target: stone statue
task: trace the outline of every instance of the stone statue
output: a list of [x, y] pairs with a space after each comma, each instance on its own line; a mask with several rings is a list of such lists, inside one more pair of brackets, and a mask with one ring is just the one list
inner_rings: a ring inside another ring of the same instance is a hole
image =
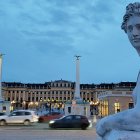
[[[128, 133], [128, 134], [132, 132], [138, 132], [140, 135], [140, 75], [139, 73], [136, 86], [134, 90], [133, 91], [134, 108], [123, 111], [116, 114], [105, 117], [98, 122], [96, 126], [96, 131], [98, 135], [103, 139], [101, 140], [109, 140], [109, 138], [106, 138], [106, 136], [115, 130], [115, 131], [119, 131], [118, 135], [122, 131], [124, 131]], [[123, 18], [123, 22], [121, 27], [125, 32], [127, 35], [130, 42], [134, 48], [135, 48], [139, 55], [140, 57], [140, 2], [136, 2], [134, 3], [130, 3], [126, 8], [126, 12]], [[125, 140], [128, 139], [134, 140], [134, 138], [124, 138]], [[114, 138], [112, 138], [112, 140], [117, 140]], [[119, 138], [117, 139], [121, 140], [123, 139]], [[138, 138], [139, 140], [140, 138], [140, 137]]]

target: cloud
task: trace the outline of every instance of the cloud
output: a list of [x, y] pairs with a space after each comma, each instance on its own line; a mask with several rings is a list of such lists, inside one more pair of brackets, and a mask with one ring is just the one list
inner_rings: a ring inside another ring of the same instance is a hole
[[[1, 10], [1, 18], [4, 19], [3, 26], [11, 31], [15, 30], [17, 32], [19, 40], [26, 42], [24, 47], [34, 47], [42, 53], [51, 52], [57, 53], [61, 49], [60, 55], [65, 53], [68, 51], [79, 51], [86, 46], [90, 46], [95, 47], [93, 40], [94, 41], [98, 40], [100, 33], [105, 28], [107, 23], [110, 24], [114, 24], [115, 20], [113, 13], [113, 5], [117, 3], [110, 0], [108, 3], [101, 1], [97, 0], [93, 2], [93, 1], [89, 0], [85, 1], [77, 0], [61, 0], [61, 2], [57, 0], [23, 0], [25, 1], [19, 0], [7, 0], [7, 2], [3, 1], [0, 2], [1, 7], [0, 12]], [[19, 47], [21, 46], [16, 46]]]
[[[55, 36], [58, 32], [62, 32], [64, 37], [64, 38], [70, 35], [71, 37], [75, 38], [75, 36], [79, 37], [84, 36], [86, 39], [86, 37], [91, 29], [91, 31], [94, 29], [101, 30], [102, 24], [107, 21], [111, 19], [113, 23], [113, 19], [111, 14], [110, 16], [111, 10], [112, 12], [112, 7], [108, 6], [108, 3], [99, 1], [95, 1], [95, 3], [94, 4], [91, 0], [85, 1], [81, 3], [81, 0], [76, 0], [78, 1], [72, 0], [70, 1], [66, 0], [60, 1], [62, 2], [55, 0], [51, 1], [47, 0], [39, 0], [41, 1], [35, 0], [29, 0], [31, 1], [25, 0], [24, 2], [19, 0], [18, 3], [16, 0], [12, 1], [8, 0], [9, 2], [5, 3], [7, 2], [2, 1], [3, 5], [1, 6], [3, 6], [2, 10], [7, 14], [6, 19], [7, 17], [7, 25], [12, 26], [11, 28], [16, 28], [21, 34], [21, 35], [25, 36], [30, 39], [34, 38], [35, 40], [37, 37], [43, 39], [45, 35], [54, 34], [54, 39], [52, 35], [47, 37], [48, 39], [50, 36], [50, 40], [52, 40], [52, 37], [57, 43], [57, 39]], [[11, 24], [8, 24], [9, 20], [11, 21]]]
[[[101, 72], [104, 64], [104, 60], [106, 62], [110, 60], [110, 57], [114, 58], [113, 51], [118, 52], [121, 48], [122, 43], [121, 43], [120, 39], [122, 40], [123, 36], [120, 27], [122, 19], [125, 9], [124, 4], [125, 6], [128, 2], [110, 0], [106, 1], [100, 0], [0, 0], [0, 34], [1, 38], [0, 45], [0, 51], [7, 54], [5, 61], [13, 61], [7, 64], [6, 69], [9, 69], [8, 73], [12, 75], [14, 70], [14, 77], [18, 77], [22, 78], [22, 76], [16, 76], [17, 72], [17, 69], [20, 69], [21, 73], [25, 73], [25, 67], [28, 68], [32, 71], [38, 70], [38, 74], [40, 69], [41, 68], [37, 68], [36, 63], [44, 62], [41, 65], [43, 68], [41, 73], [45, 73], [46, 71], [42, 72], [51, 64], [46, 60], [51, 60], [53, 65], [53, 70], [57, 66], [64, 70], [63, 66], [65, 66], [69, 63], [61, 59], [69, 61], [68, 58], [76, 54], [82, 55], [86, 65], [84, 71], [86, 71], [88, 67], [90, 78], [93, 74], [93, 69], [100, 69]], [[31, 72], [26, 69], [26, 72], [30, 74], [25, 78], [29, 78], [31, 73], [32, 77], [37, 77]], [[108, 68], [106, 73], [110, 73], [109, 64], [104, 65]], [[58, 66], [58, 62], [63, 62], [62, 66]], [[12, 72], [10, 72], [11, 66], [15, 67]], [[22, 62], [21, 68], [18, 68], [18, 65]], [[100, 61], [99, 65], [95, 67], [93, 66], [98, 64], [97, 61]], [[124, 47], [121, 53], [126, 52]], [[123, 59], [123, 54], [119, 57]], [[113, 61], [110, 65], [115, 65]], [[56, 55], [57, 60], [53, 59]], [[87, 62], [86, 58], [90, 58]], [[117, 63], [118, 60], [113, 60]], [[115, 54], [116, 58], [118, 56]], [[122, 44], [125, 46], [125, 43]], [[49, 70], [51, 71], [51, 67]]]

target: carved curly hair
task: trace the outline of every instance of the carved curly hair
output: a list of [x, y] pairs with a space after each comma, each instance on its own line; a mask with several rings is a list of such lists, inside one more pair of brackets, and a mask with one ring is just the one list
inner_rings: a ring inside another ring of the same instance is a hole
[[126, 26], [128, 19], [131, 17], [129, 16], [138, 15], [140, 16], [140, 2], [136, 2], [134, 3], [130, 3], [126, 8], [126, 12], [123, 18], [123, 23], [122, 21], [121, 29], [123, 29], [126, 33], [127, 31], [127, 24]]

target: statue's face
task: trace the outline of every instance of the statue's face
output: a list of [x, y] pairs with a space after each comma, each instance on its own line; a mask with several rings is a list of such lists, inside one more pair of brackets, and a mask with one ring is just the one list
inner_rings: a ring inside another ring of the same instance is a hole
[[140, 16], [139, 16], [134, 15], [130, 17], [127, 22], [127, 34], [129, 39], [131, 43], [138, 52], [140, 55]]

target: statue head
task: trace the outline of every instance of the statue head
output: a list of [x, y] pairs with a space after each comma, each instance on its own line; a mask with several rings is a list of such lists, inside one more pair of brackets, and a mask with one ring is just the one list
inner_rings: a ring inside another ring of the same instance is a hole
[[140, 2], [136, 2], [132, 4], [131, 2], [126, 8], [126, 12], [123, 18], [123, 22], [121, 27], [127, 34], [128, 37], [130, 42], [134, 48], [135, 48], [139, 55], [140, 57]]
[[139, 16], [140, 16], [140, 2], [136, 2], [132, 4], [131, 2], [126, 8], [126, 12], [123, 18], [123, 21], [121, 27], [127, 34], [127, 22], [131, 16], [136, 16], [134, 15]]

